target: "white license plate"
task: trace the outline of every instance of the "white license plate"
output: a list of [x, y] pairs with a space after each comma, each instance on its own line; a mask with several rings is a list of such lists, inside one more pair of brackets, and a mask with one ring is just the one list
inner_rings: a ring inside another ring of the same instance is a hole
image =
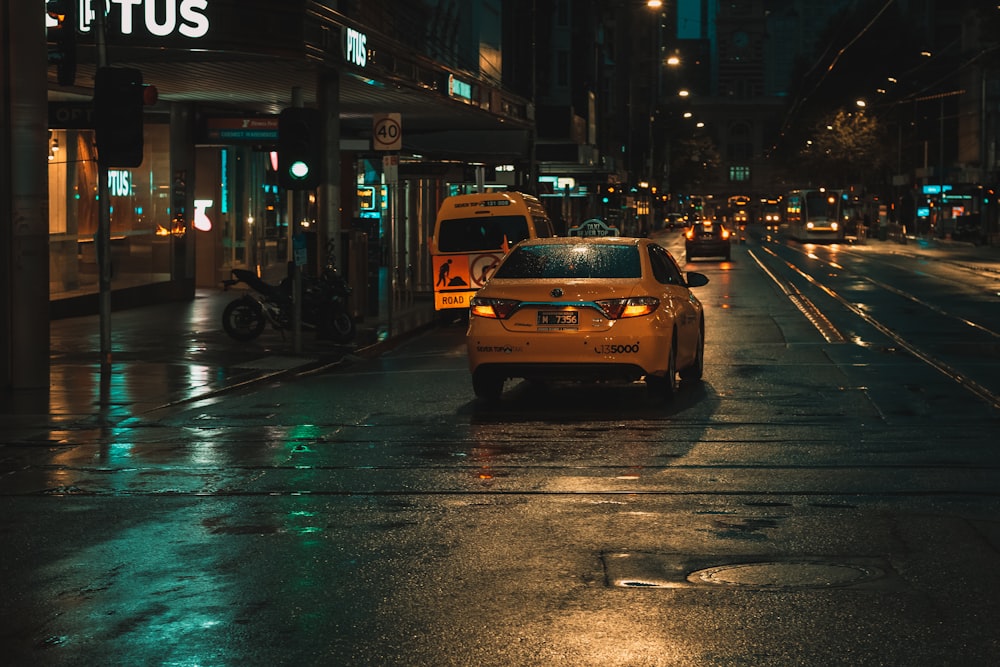
[[537, 313], [537, 325], [541, 327], [546, 326], [550, 327], [555, 326], [578, 326], [578, 311], [541, 311]]

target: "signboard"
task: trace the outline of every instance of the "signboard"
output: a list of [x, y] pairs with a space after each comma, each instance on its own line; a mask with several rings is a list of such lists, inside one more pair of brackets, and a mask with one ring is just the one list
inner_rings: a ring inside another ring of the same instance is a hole
[[383, 157], [383, 172], [386, 184], [391, 185], [398, 183], [399, 155], [387, 155]]
[[373, 186], [357, 186], [357, 197], [359, 210], [364, 211], [369, 211], [376, 210], [375, 189]]
[[[279, 3], [269, 0], [103, 0], [106, 7], [106, 30], [116, 46], [148, 48], [213, 51], [242, 51], [248, 49], [270, 55], [303, 56], [306, 39], [306, 0], [283, 0]], [[76, 6], [76, 27], [81, 43], [92, 44], [96, 39], [96, 8], [102, 0], [69, 0]], [[365, 37], [354, 38], [352, 55], [355, 61], [367, 56]], [[44, 12], [43, 3], [39, 2], [39, 11]]]
[[343, 33], [344, 37], [343, 51], [345, 61], [363, 69], [367, 64], [367, 34], [346, 26]]
[[308, 249], [306, 234], [298, 232], [293, 235], [293, 256], [294, 264], [299, 267], [303, 267], [307, 265], [308, 261]]
[[401, 150], [402, 146], [401, 123], [401, 115], [398, 113], [389, 113], [385, 114], [373, 114], [373, 148], [376, 150]]
[[433, 267], [437, 280], [435, 287], [435, 306], [437, 310], [469, 307], [471, 299], [493, 274], [503, 257], [503, 253], [481, 253], [464, 255], [438, 255], [432, 257]]
[[237, 117], [225, 118], [206, 118], [206, 139], [212, 141], [266, 143], [276, 143], [278, 139], [278, 116], [264, 118], [241, 118]]
[[48, 106], [48, 127], [64, 129], [93, 129], [93, 102], [57, 102], [49, 101]]
[[589, 219], [576, 226], [568, 228], [568, 236], [593, 237], [598, 237], [619, 236], [620, 232], [617, 227], [609, 226], [601, 220], [597, 219]]

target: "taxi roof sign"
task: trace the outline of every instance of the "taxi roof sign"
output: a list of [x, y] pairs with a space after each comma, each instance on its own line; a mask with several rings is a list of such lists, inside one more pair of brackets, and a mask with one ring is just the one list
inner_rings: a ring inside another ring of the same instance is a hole
[[598, 237], [619, 236], [620, 232], [617, 227], [608, 225], [600, 219], [589, 219], [576, 226], [571, 227], [567, 230], [568, 236], [593, 237]]

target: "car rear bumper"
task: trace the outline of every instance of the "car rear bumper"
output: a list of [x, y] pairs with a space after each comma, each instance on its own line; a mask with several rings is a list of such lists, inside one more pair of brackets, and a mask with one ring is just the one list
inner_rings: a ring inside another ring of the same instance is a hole
[[730, 251], [730, 241], [713, 241], [711, 242], [697, 242], [687, 243], [685, 247], [686, 254], [690, 256], [694, 255], [703, 256], [727, 255]]
[[641, 367], [630, 364], [608, 363], [550, 363], [488, 363], [479, 365], [475, 370], [494, 373], [505, 378], [522, 378], [532, 380], [572, 381], [591, 382], [611, 382], [615, 381], [630, 382], [638, 380], [648, 374]]
[[473, 322], [467, 344], [470, 371], [487, 367], [501, 372], [508, 377], [525, 377], [559, 379], [619, 379], [634, 380], [648, 374], [662, 374], [666, 371], [668, 341], [662, 337], [649, 335], [635, 336], [622, 335], [606, 336], [583, 334], [535, 334], [519, 336], [501, 335], [476, 335]]

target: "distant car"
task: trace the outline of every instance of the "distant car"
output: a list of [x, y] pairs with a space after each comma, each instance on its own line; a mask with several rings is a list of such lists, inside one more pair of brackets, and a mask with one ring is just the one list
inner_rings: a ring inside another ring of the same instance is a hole
[[677, 375], [684, 381], [697, 381], [702, 377], [705, 333], [703, 307], [689, 289], [709, 282], [703, 274], [689, 271], [685, 277], [668, 250], [647, 238], [607, 237], [561, 237], [521, 241], [504, 259], [486, 285], [472, 299], [466, 341], [474, 394], [485, 400], [499, 399], [507, 378], [566, 381], [644, 381], [651, 393], [667, 397], [675, 392]]
[[668, 213], [664, 219], [664, 229], [674, 229], [686, 226], [685, 216], [681, 213]]
[[689, 260], [695, 257], [723, 257], [727, 260], [731, 260], [731, 232], [720, 221], [702, 221], [696, 223], [685, 231], [685, 246], [686, 258]]

